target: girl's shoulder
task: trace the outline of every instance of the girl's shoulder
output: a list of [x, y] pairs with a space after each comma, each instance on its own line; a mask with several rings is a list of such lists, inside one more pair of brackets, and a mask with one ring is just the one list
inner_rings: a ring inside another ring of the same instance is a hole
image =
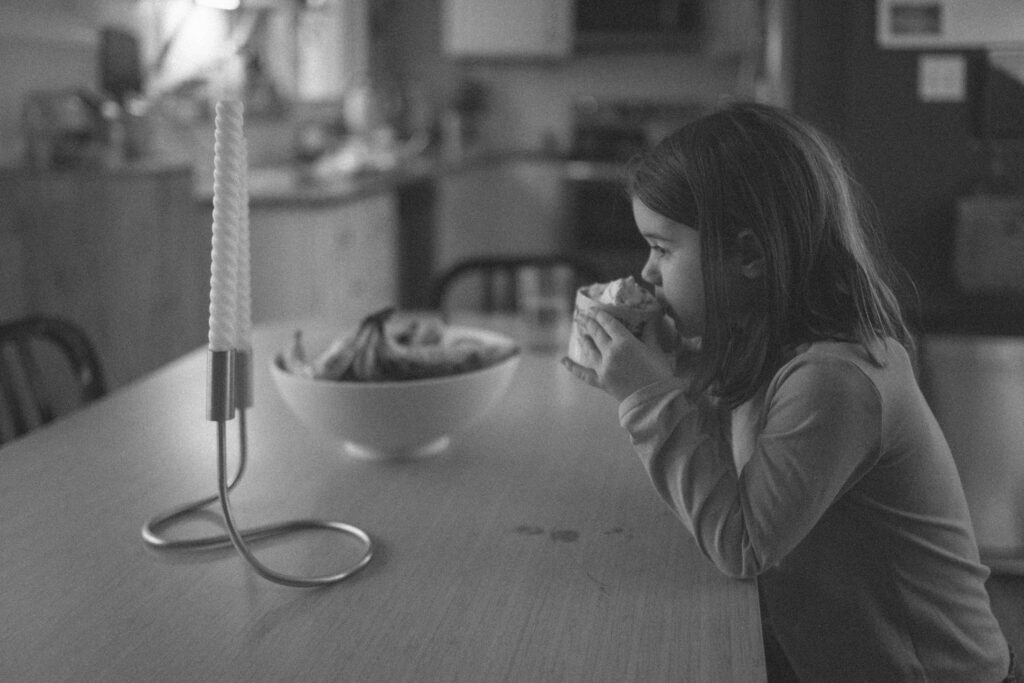
[[796, 380], [801, 384], [821, 384], [837, 386], [858, 386], [876, 391], [892, 382], [915, 381], [913, 368], [907, 351], [901, 343], [891, 337], [864, 343], [853, 341], [823, 340], [801, 345], [793, 349], [788, 359], [775, 375], [769, 386], [769, 391], [778, 390], [783, 384]]
[[787, 363], [832, 360], [854, 363], [859, 366], [866, 364], [877, 367], [886, 367], [892, 363], [909, 362], [909, 354], [903, 344], [890, 336], [864, 342], [852, 340], [828, 339], [805, 343], [793, 348], [788, 355]]

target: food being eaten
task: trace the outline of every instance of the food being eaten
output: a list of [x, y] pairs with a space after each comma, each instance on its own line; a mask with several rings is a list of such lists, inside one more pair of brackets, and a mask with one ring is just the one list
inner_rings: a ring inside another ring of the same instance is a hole
[[636, 337], [642, 337], [647, 326], [655, 324], [664, 316], [663, 306], [652, 293], [637, 282], [634, 277], [631, 276], [605, 283], [596, 283], [580, 288], [577, 292], [574, 316], [574, 322], [569, 342], [569, 357], [578, 362], [586, 363], [582, 334], [579, 328], [579, 321], [582, 316], [592, 315], [596, 310], [602, 310], [607, 312], [618, 320]]
[[313, 378], [341, 381], [398, 381], [450, 375], [481, 369], [498, 363], [518, 353], [519, 349], [513, 344], [496, 343], [470, 334], [461, 334], [436, 319], [415, 318], [391, 324], [395, 308], [387, 308], [367, 316], [353, 334], [337, 339], [310, 361], [305, 348], [301, 331], [297, 329], [291, 348], [281, 356], [281, 366], [290, 372]]
[[632, 275], [606, 283], [598, 283], [591, 285], [587, 289], [587, 295], [600, 303], [614, 305], [641, 307], [658, 306], [657, 300], [651, 292], [640, 285]]

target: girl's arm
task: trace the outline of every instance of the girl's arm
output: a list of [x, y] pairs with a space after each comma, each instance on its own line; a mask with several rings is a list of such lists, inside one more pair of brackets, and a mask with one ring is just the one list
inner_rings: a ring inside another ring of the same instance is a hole
[[854, 364], [837, 357], [797, 357], [774, 379], [765, 397], [765, 424], [758, 435], [751, 459], [737, 477], [726, 427], [729, 415], [687, 401], [681, 382], [662, 381], [640, 389], [620, 404], [620, 417], [659, 494], [673, 507], [706, 555], [726, 574], [750, 578], [782, 560], [807, 534], [828, 509], [879, 455], [880, 400], [873, 384]]

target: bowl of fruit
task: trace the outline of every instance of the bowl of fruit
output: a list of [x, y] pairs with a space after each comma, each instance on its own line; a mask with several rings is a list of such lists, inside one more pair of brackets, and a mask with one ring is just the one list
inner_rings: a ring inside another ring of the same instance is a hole
[[398, 315], [390, 308], [371, 314], [354, 330], [339, 335], [309, 338], [297, 329], [290, 346], [276, 354], [271, 363], [271, 376], [286, 405], [306, 427], [338, 444], [343, 451], [352, 456], [375, 459], [425, 456], [446, 450], [453, 434], [463, 431], [489, 412], [506, 392], [518, 366], [521, 350], [512, 338], [483, 328], [449, 325], [435, 317]]

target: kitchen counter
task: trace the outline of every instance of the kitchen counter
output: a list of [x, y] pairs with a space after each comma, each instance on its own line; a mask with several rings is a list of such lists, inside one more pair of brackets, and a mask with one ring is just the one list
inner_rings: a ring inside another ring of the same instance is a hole
[[191, 164], [178, 160], [153, 159], [142, 161], [104, 165], [85, 165], [73, 168], [43, 169], [20, 166], [0, 166], [0, 180], [14, 181], [19, 180], [40, 180], [55, 179], [59, 182], [70, 178], [101, 175], [107, 178], [128, 178], [170, 176], [176, 176], [182, 173], [191, 173]]
[[[543, 152], [510, 150], [487, 150], [468, 154], [456, 160], [446, 159], [433, 155], [426, 155], [407, 160], [392, 170], [314, 176], [306, 169], [298, 165], [255, 167], [249, 171], [249, 190], [250, 206], [259, 207], [353, 202], [379, 194], [393, 192], [422, 183], [487, 167], [518, 161], [565, 163], [560, 156]], [[197, 200], [204, 204], [212, 201], [212, 184], [196, 187]]]

